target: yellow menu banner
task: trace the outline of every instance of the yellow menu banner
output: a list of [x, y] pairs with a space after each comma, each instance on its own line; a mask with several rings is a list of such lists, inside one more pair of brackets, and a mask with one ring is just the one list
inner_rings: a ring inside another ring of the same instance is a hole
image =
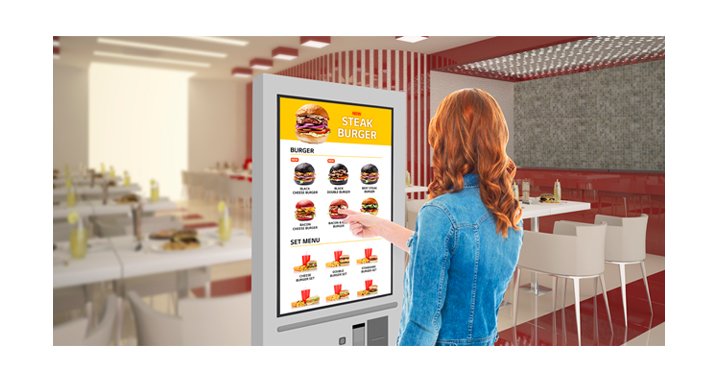
[[378, 145], [392, 145], [392, 109], [379, 107], [348, 104], [337, 102], [298, 98], [287, 96], [279, 96], [279, 123], [280, 139], [287, 140], [299, 140], [296, 134], [297, 118], [296, 112], [305, 105], [312, 104], [320, 106], [328, 114], [328, 130], [326, 142]]

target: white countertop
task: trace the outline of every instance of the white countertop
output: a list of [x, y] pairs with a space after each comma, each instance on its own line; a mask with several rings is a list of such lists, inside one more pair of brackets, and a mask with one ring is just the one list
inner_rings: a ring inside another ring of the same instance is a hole
[[[117, 203], [111, 200], [104, 206], [100, 200], [94, 200], [92, 201], [78, 201], [74, 207], [69, 207], [63, 203], [53, 208], [53, 219], [60, 219], [65, 218], [71, 211], [75, 210], [81, 217], [123, 214], [130, 214], [133, 203], [121, 204]], [[152, 212], [174, 210], [178, 206], [167, 198], [162, 197], [156, 202], [150, 202], [148, 198], [142, 198], [143, 208], [143, 212]]]
[[[102, 187], [98, 185], [94, 187], [85, 186], [77, 187], [76, 186], [75, 191], [77, 196], [98, 196], [102, 195]], [[140, 191], [140, 186], [137, 184], [132, 184], [129, 186], [114, 186], [108, 187], [108, 192], [110, 195], [119, 194], [126, 194], [135, 192]], [[64, 187], [61, 188], [55, 189], [54, 188], [53, 193], [54, 197], [66, 197], [68, 190]]]
[[[68, 242], [60, 242], [53, 254], [54, 260], [54, 271], [53, 288], [59, 288], [154, 274], [168, 272], [180, 271], [251, 259], [251, 238], [242, 230], [236, 229], [228, 242], [223, 245], [218, 244], [217, 240], [206, 247], [185, 251], [165, 252], [160, 249], [163, 241], [145, 240], [141, 251], [135, 252], [135, 239], [130, 236], [90, 239], [86, 258], [79, 260], [71, 259], [68, 248]], [[209, 228], [197, 230], [201, 241], [208, 238], [212, 241], [217, 228]]]

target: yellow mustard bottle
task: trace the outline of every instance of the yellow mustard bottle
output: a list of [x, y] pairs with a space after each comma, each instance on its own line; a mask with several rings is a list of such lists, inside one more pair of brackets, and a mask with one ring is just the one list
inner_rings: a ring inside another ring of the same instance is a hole
[[71, 184], [70, 188], [67, 191], [66, 199], [66, 203], [68, 207], [72, 207], [76, 205], [76, 192], [75, 187]]
[[130, 186], [131, 179], [129, 174], [128, 171], [124, 171], [123, 186], [128, 187]]
[[74, 210], [68, 216], [68, 220], [70, 223], [75, 225], [72, 229], [70, 235], [70, 249], [71, 257], [75, 259], [82, 259], [86, 257], [87, 251], [87, 240], [88, 238], [86, 229], [84, 227], [82, 220]]
[[229, 241], [231, 235], [232, 227], [232, 222], [230, 217], [228, 208], [224, 202], [220, 201], [218, 204], [218, 210], [220, 213], [220, 217], [218, 223], [218, 234], [221, 244]]
[[151, 178], [150, 185], [151, 190], [150, 195], [150, 201], [153, 202], [157, 202], [159, 199], [159, 186], [156, 180]]

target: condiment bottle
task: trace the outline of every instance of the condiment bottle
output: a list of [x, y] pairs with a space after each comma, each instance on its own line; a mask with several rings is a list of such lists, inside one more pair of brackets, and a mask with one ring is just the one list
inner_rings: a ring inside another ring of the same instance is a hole
[[116, 178], [116, 173], [114, 167], [115, 166], [110, 166], [109, 176], [110, 180], [115, 180]]
[[151, 179], [150, 184], [151, 190], [150, 197], [150, 201], [153, 202], [157, 202], [159, 199], [159, 186], [156, 180], [155, 179]]
[[530, 202], [530, 183], [528, 179], [522, 181], [522, 199], [523, 203], [525, 203], [529, 204]]
[[218, 233], [221, 244], [227, 242], [230, 238], [232, 228], [232, 224], [228, 208], [224, 202], [220, 201], [218, 204], [218, 212], [220, 212], [220, 216], [218, 224]]
[[71, 257], [77, 259], [81, 259], [85, 258], [87, 251], [87, 233], [82, 221], [76, 212], [72, 211], [68, 216], [68, 222], [76, 226], [71, 229], [70, 240], [70, 249]]
[[560, 202], [561, 200], [561, 185], [559, 181], [559, 179], [556, 179], [553, 190], [554, 198], [556, 202]]
[[129, 174], [128, 171], [124, 171], [124, 173], [123, 186], [128, 187], [130, 186], [130, 183], [131, 179]]
[[72, 207], [75, 206], [76, 202], [76, 193], [74, 185], [73, 186], [71, 182], [71, 187], [67, 190], [66, 201], [68, 207]]
[[520, 201], [520, 197], [518, 185], [516, 181], [515, 180], [513, 181], [512, 190], [515, 200]]

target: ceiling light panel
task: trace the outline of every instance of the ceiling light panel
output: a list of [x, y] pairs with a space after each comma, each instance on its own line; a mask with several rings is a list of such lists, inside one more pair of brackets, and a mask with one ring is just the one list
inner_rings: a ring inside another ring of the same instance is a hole
[[194, 40], [213, 43], [243, 47], [248, 45], [249, 43], [248, 41], [234, 38], [220, 37], [196, 36], [176, 36], [179, 38], [189, 39]]
[[138, 61], [149, 62], [161, 64], [167, 64], [189, 66], [204, 68], [208, 68], [212, 65], [210, 63], [190, 61], [161, 58], [159, 58], [126, 54], [102, 51], [94, 51], [94, 55], [101, 57], [124, 59]]
[[223, 58], [227, 57], [227, 53], [190, 49], [164, 45], [145, 43], [133, 41], [99, 37], [98, 39], [98, 43], [102, 44], [150, 50], [184, 54], [206, 57], [217, 58]]

